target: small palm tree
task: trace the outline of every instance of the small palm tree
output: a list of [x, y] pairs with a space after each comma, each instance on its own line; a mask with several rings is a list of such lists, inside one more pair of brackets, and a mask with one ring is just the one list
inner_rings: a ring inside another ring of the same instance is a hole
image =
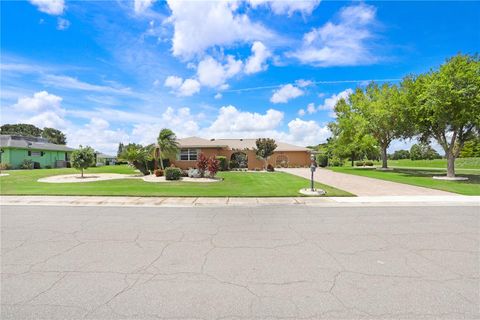
[[158, 146], [156, 151], [155, 149], [155, 158], [159, 157], [161, 169], [164, 170], [163, 159], [172, 156], [176, 155], [179, 149], [177, 139], [175, 133], [171, 130], [165, 128], [161, 130], [157, 139]]
[[149, 174], [148, 168], [146, 163], [150, 158], [151, 153], [149, 149], [140, 145], [134, 144], [128, 144], [123, 150], [120, 156], [120, 159], [126, 161], [131, 165], [132, 165], [141, 172], [145, 175]]

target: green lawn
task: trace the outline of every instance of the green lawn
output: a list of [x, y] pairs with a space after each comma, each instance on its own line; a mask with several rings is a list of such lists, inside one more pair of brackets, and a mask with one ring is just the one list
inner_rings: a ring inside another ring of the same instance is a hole
[[381, 171], [373, 169], [369, 169], [346, 167], [330, 167], [330, 169], [336, 172], [346, 173], [402, 183], [436, 189], [442, 190], [465, 195], [480, 195], [480, 172], [472, 170], [467, 173], [458, 174], [458, 176], [466, 176], [470, 179], [467, 181], [446, 181], [433, 179], [432, 176], [437, 175], [445, 175], [445, 170], [433, 169], [403, 168], [396, 168], [392, 171]]
[[[166, 183], [149, 183], [140, 179], [116, 180], [81, 183], [69, 183], [55, 184], [36, 182], [40, 178], [54, 175], [78, 173], [75, 169], [39, 169], [35, 170], [8, 170], [9, 176], [0, 177], [0, 194], [5, 195], [99, 195], [122, 196], [191, 196], [220, 197], [226, 196], [237, 197], [273, 197], [302, 196], [298, 193], [299, 189], [310, 186], [308, 180], [282, 172], [269, 173], [265, 172], [221, 172], [217, 175], [225, 179], [221, 182], [209, 183], [188, 183], [184, 182]], [[131, 174], [135, 173], [130, 167], [124, 166], [105, 166], [107, 167], [89, 168], [86, 173], [120, 173]], [[353, 196], [349, 193], [332, 187], [317, 183], [315, 187], [327, 190], [327, 196]]]
[[[447, 165], [447, 159], [423, 160], [417, 160], [403, 159], [401, 160], [388, 160], [388, 167], [409, 168], [421, 168], [442, 169], [446, 169]], [[455, 162], [455, 167], [458, 172], [467, 172], [473, 170], [477, 170], [480, 174], [480, 158], [458, 158]], [[345, 162], [345, 166], [351, 166], [351, 161]], [[373, 164], [380, 166], [381, 164], [378, 160]]]

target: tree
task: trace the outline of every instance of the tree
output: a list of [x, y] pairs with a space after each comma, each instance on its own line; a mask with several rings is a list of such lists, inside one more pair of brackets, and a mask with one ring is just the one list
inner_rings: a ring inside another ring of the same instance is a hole
[[177, 139], [175, 134], [172, 130], [163, 128], [160, 132], [157, 141], [158, 147], [157, 145], [158, 150], [155, 151], [155, 161], [159, 157], [162, 170], [164, 170], [163, 159], [176, 155], [179, 149]]
[[123, 143], [120, 142], [117, 150], [117, 158], [120, 158], [120, 156], [122, 153], [125, 147]]
[[350, 102], [354, 110], [362, 116], [366, 124], [365, 132], [371, 135], [377, 142], [381, 150], [382, 168], [387, 168], [387, 150], [390, 144], [393, 140], [409, 136], [411, 130], [411, 126], [406, 120], [402, 106], [403, 97], [399, 89], [396, 85], [385, 84], [381, 86], [371, 82], [365, 90], [357, 89], [350, 97]]
[[459, 155], [464, 145], [480, 128], [480, 60], [478, 55], [465, 55], [459, 54], [449, 59], [436, 70], [417, 76], [408, 76], [401, 83], [408, 96], [406, 108], [411, 119], [411, 123], [416, 125], [416, 133], [420, 136], [420, 140], [425, 142], [432, 138], [436, 140], [444, 150], [447, 161], [447, 177], [455, 177], [455, 160]]
[[260, 138], [256, 140], [256, 147], [255, 151], [257, 158], [261, 159], [264, 161], [265, 165], [265, 171], [267, 168], [267, 164], [268, 158], [272, 155], [273, 155], [274, 151], [277, 147], [275, 140], [268, 138]]
[[415, 144], [411, 146], [410, 153], [410, 159], [413, 160], [420, 160], [423, 158], [422, 154], [422, 150], [420, 146], [421, 145]]
[[73, 167], [79, 170], [81, 170], [81, 176], [83, 179], [84, 175], [84, 169], [86, 169], [89, 167], [93, 166], [95, 161], [95, 154], [94, 150], [90, 147], [89, 146], [83, 147], [80, 145], [79, 149], [73, 151], [71, 155], [70, 161], [72, 166]]
[[476, 135], [476, 136], [471, 139], [470, 139], [464, 143], [464, 146], [461, 151], [459, 155], [459, 157], [463, 158], [474, 157], [480, 157], [480, 135]]
[[336, 104], [334, 110], [336, 114], [337, 121], [329, 123], [328, 127], [332, 133], [333, 137], [328, 144], [332, 146], [333, 156], [340, 158], [350, 157], [352, 165], [353, 167], [355, 161], [359, 156], [367, 154], [377, 149], [377, 144], [374, 138], [366, 132], [367, 124], [365, 118], [360, 114], [352, 109], [352, 105], [342, 98]]
[[201, 177], [203, 178], [207, 169], [208, 169], [208, 158], [202, 153], [199, 154], [198, 159], [196, 165]]
[[132, 144], [127, 145], [123, 150], [120, 156], [120, 160], [126, 161], [140, 171], [142, 174], [147, 175], [149, 174], [148, 166], [147, 165], [147, 161], [151, 159], [152, 152], [151, 148], [147, 147], [143, 147], [142, 145], [138, 144]]
[[393, 160], [410, 159], [410, 152], [407, 150], [397, 150], [391, 155], [391, 159]]
[[5, 135], [18, 135], [30, 137], [41, 137], [42, 133], [41, 129], [33, 125], [29, 124], [5, 124], [0, 127], [0, 134]]
[[66, 136], [62, 131], [52, 128], [45, 127], [41, 135], [42, 137], [47, 139], [51, 143], [62, 145], [66, 145]]

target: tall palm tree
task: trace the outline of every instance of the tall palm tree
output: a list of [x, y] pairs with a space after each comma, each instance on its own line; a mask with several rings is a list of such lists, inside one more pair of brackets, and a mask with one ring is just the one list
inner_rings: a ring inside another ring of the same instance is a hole
[[179, 149], [177, 139], [175, 133], [171, 130], [165, 128], [161, 130], [157, 139], [158, 146], [157, 147], [159, 151], [154, 153], [159, 156], [161, 168], [164, 170], [163, 159], [172, 156], [176, 155]]

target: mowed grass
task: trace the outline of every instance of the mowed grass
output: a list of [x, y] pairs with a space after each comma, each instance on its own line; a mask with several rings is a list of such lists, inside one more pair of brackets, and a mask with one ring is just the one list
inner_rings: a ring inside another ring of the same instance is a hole
[[[418, 160], [402, 159], [400, 160], [388, 160], [388, 167], [409, 168], [423, 168], [440, 169], [444, 170], [447, 166], [447, 159], [422, 160]], [[477, 170], [480, 174], [480, 158], [457, 158], [455, 162], [455, 167], [458, 172], [462, 172], [466, 171]], [[382, 164], [378, 161], [373, 162], [376, 166], [380, 166]], [[352, 162], [345, 162], [345, 166], [350, 166]]]
[[432, 178], [434, 176], [445, 175], [447, 170], [433, 169], [405, 168], [396, 168], [392, 171], [382, 171], [374, 169], [369, 169], [346, 167], [330, 167], [331, 170], [338, 172], [362, 176], [396, 182], [446, 191], [466, 195], [480, 195], [480, 171], [472, 170], [467, 173], [459, 173], [458, 176], [464, 176], [470, 179], [467, 181], [452, 181], [436, 180]]
[[[265, 172], [220, 172], [218, 176], [224, 178], [222, 182], [206, 183], [189, 183], [185, 182], [153, 183], [145, 182], [141, 179], [130, 179], [77, 183], [65, 183], [57, 184], [37, 182], [39, 178], [57, 175], [80, 173], [74, 169], [39, 169], [35, 170], [8, 170], [9, 176], [0, 177], [0, 194], [5, 195], [78, 195], [101, 196], [167, 196], [190, 197], [273, 197], [302, 196], [297, 192], [302, 188], [309, 187], [309, 180], [282, 172], [269, 173]], [[112, 173], [135, 174], [134, 170], [127, 166], [106, 166], [102, 167], [90, 168], [85, 173]], [[352, 194], [317, 182], [315, 187], [323, 189], [327, 192], [326, 196], [352, 196]]]

